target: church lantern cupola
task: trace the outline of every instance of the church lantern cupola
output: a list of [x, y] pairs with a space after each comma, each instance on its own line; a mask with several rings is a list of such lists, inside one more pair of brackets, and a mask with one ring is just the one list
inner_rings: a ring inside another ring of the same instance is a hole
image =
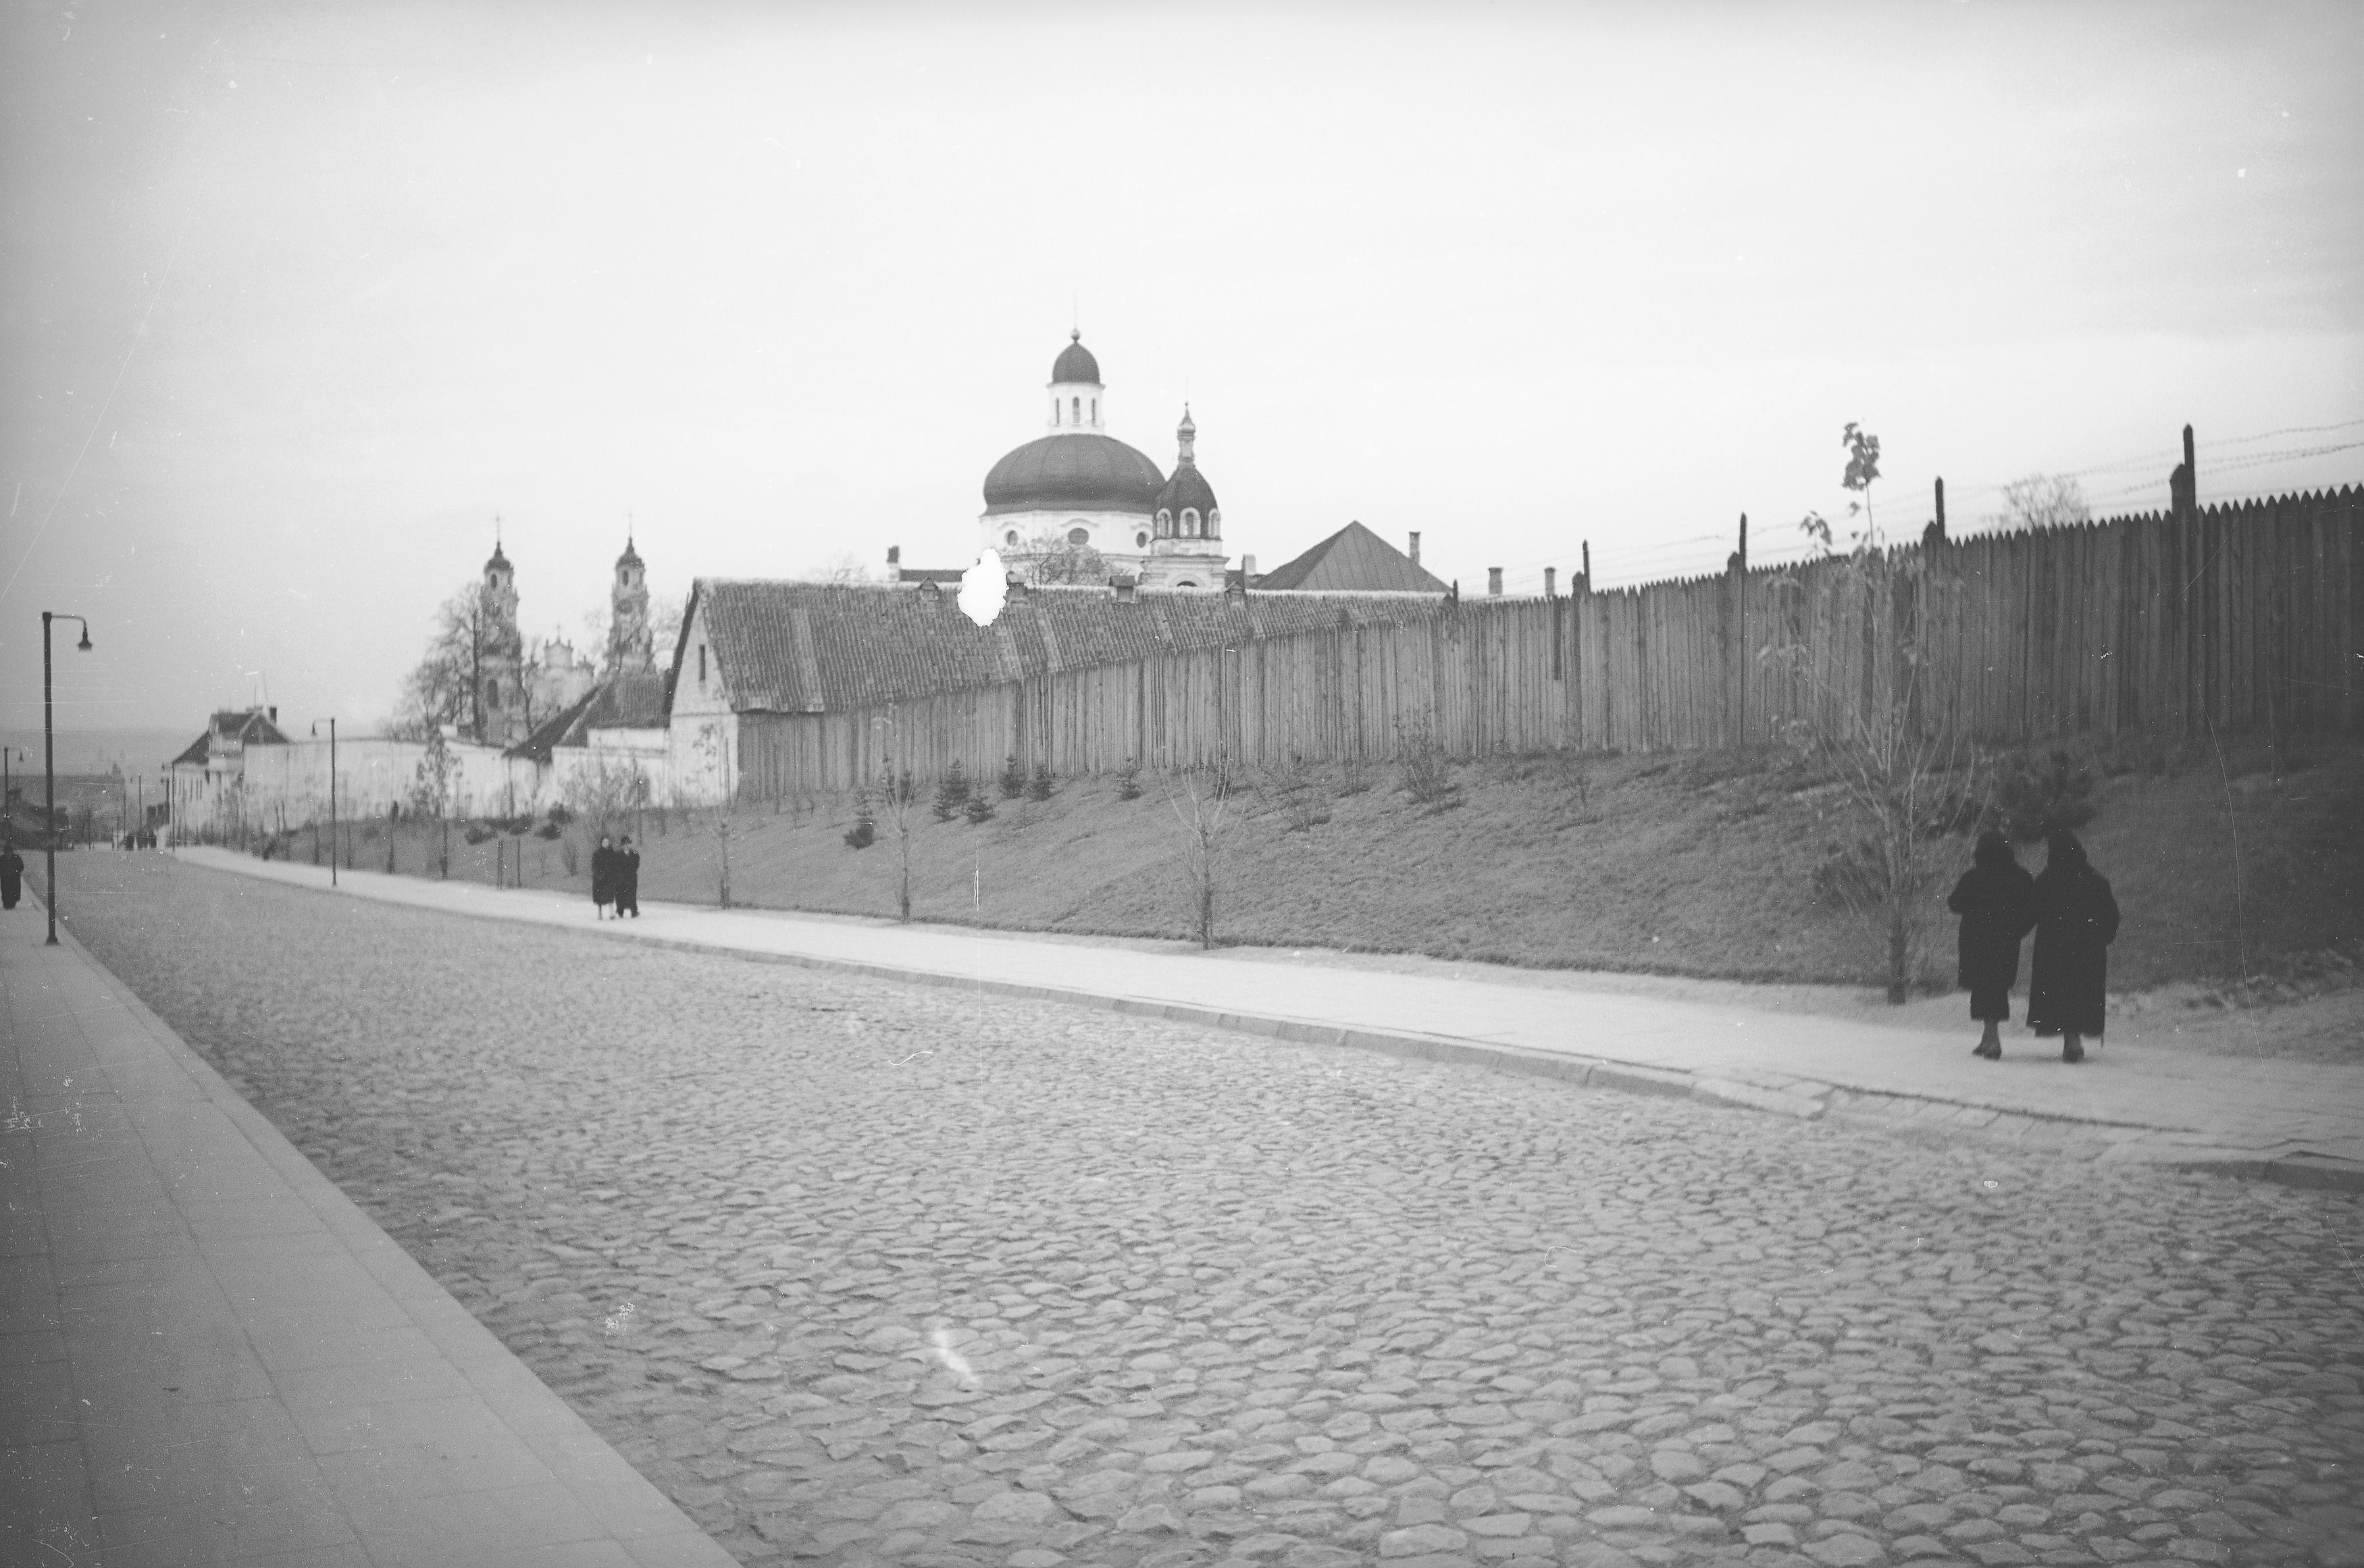
[[1051, 396], [1049, 428], [1054, 434], [1076, 433], [1105, 434], [1102, 406], [1105, 392], [1096, 357], [1080, 344], [1080, 328], [1071, 329], [1071, 342], [1054, 360], [1049, 389]]

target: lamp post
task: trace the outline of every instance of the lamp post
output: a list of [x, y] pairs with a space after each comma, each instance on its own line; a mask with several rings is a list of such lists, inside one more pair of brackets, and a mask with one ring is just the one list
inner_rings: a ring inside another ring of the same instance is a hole
[[[326, 719], [329, 728], [330, 751], [329, 804], [330, 813], [330, 863], [332, 888], [338, 885], [337, 867], [335, 851], [338, 835], [337, 793], [337, 759], [336, 717], [331, 717]], [[311, 733], [316, 736], [320, 721], [316, 719], [311, 726]]]
[[74, 618], [82, 629], [77, 650], [85, 652], [92, 649], [86, 619], [76, 615], [55, 615], [46, 610], [42, 612], [43, 643], [45, 802], [44, 840], [48, 932], [45, 945], [57, 945], [57, 895], [55, 868], [56, 819], [54, 792], [52, 691], [50, 630], [53, 618]]

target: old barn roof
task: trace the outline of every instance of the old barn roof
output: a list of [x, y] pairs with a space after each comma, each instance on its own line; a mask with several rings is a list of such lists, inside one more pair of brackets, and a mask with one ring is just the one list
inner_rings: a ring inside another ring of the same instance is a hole
[[1143, 591], [1126, 603], [1103, 588], [1038, 588], [1010, 601], [992, 627], [980, 628], [958, 610], [952, 592], [775, 581], [699, 579], [694, 586], [687, 626], [699, 611], [735, 708], [791, 712], [837, 711], [1018, 680], [1031, 675], [1353, 625], [1390, 624], [1439, 614], [1434, 603], [1412, 598], [1346, 595], [1237, 596], [1211, 593]]
[[1261, 589], [1335, 592], [1406, 592], [1445, 593], [1447, 585], [1357, 521], [1350, 524], [1283, 565], [1259, 576], [1255, 585]]

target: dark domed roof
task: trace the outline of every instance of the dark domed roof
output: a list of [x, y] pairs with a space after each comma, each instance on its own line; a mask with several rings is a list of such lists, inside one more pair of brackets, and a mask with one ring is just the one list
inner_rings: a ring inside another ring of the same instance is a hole
[[1102, 434], [1075, 433], [1045, 436], [1014, 450], [995, 464], [983, 484], [987, 515], [1038, 510], [1099, 510], [1152, 515], [1165, 479], [1153, 461], [1132, 447]]
[[1180, 464], [1157, 495], [1155, 505], [1156, 510], [1168, 511], [1177, 520], [1185, 508], [1196, 508], [1203, 518], [1215, 512], [1219, 505], [1210, 484], [1194, 462]]
[[1079, 329], [1071, 333], [1071, 343], [1060, 352], [1054, 365], [1051, 378], [1052, 384], [1073, 383], [1101, 384], [1100, 373], [1094, 354], [1081, 347]]

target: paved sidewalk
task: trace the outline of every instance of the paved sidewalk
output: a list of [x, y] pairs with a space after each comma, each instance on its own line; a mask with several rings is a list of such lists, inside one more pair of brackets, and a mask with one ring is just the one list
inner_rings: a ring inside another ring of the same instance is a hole
[[0, 918], [0, 1562], [265, 1563], [298, 1568], [548, 1564], [725, 1568], [733, 1561], [628, 1463], [69, 936], [45, 947], [43, 908], [33, 899]]
[[[2002, 1064], [1973, 1060], [1967, 1040], [1837, 1019], [1702, 1003], [1523, 984], [1515, 969], [1479, 980], [1267, 962], [956, 929], [649, 903], [640, 921], [598, 923], [579, 896], [344, 871], [344, 894], [485, 917], [573, 927], [622, 940], [734, 951], [750, 956], [1152, 1014], [1309, 1042], [1338, 1044], [1437, 1060], [1455, 1059], [1645, 1092], [1688, 1095], [1810, 1118], [1830, 1113], [2055, 1143], [2104, 1159], [2205, 1167], [2300, 1184], [2364, 1190], [2364, 1067], [2228, 1058], [2165, 1047], [2111, 1045], [2074, 1070], [2058, 1062], [2057, 1044], [2012, 1034]], [[326, 890], [327, 869], [195, 848], [177, 852], [191, 864]]]

